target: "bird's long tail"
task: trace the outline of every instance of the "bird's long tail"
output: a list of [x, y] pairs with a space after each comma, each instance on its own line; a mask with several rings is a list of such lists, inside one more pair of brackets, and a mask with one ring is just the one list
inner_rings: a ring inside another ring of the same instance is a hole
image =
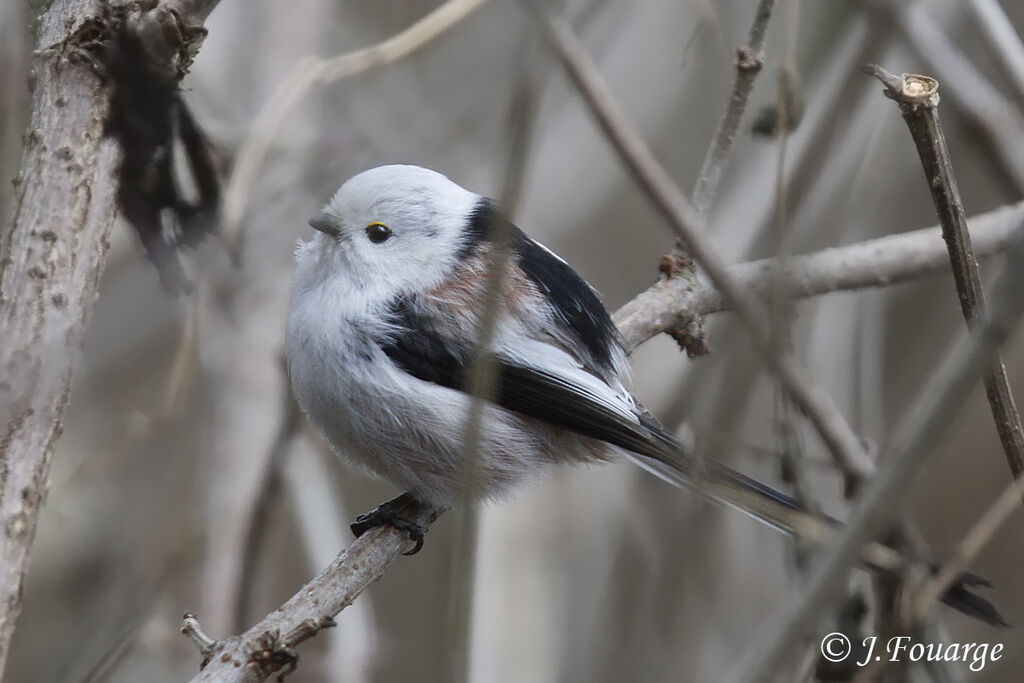
[[[700, 461], [688, 452], [654, 420], [645, 416], [644, 423], [652, 436], [644, 453], [624, 451], [625, 455], [637, 465], [671, 484], [694, 490], [720, 503], [738, 510], [784, 533], [817, 543], [829, 542], [843, 525], [838, 520], [806, 510], [792, 498], [729, 467], [712, 461]], [[947, 591], [943, 598], [944, 603], [963, 613], [995, 626], [1008, 626], [993, 605], [969, 589], [989, 583], [980, 577], [964, 573]], [[916, 561], [895, 549], [874, 541], [863, 548], [860, 559], [866, 567], [878, 573], [894, 574], [914, 564], [922, 565], [930, 572], [937, 572], [940, 565]]]

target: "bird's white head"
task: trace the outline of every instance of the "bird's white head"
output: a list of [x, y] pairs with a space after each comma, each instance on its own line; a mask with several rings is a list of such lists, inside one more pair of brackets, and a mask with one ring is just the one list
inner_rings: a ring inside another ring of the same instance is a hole
[[467, 227], [482, 197], [461, 187], [440, 173], [412, 165], [386, 165], [362, 172], [344, 183], [322, 210], [309, 222], [318, 232], [313, 239], [299, 246], [297, 278], [340, 279], [351, 289], [361, 290], [373, 299], [388, 299], [406, 292], [429, 288], [439, 283], [452, 268], [468, 236]]

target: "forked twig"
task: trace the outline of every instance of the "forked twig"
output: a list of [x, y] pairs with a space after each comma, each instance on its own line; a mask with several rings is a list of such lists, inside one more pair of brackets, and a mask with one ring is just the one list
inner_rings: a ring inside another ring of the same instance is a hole
[[674, 183], [617, 104], [586, 51], [565, 20], [554, 15], [534, 0], [524, 0], [538, 19], [574, 84], [612, 146], [678, 237], [688, 253], [701, 267], [746, 327], [752, 339], [755, 350], [778, 377], [796, 405], [807, 415], [849, 481], [858, 481], [870, 473], [873, 467], [861, 443], [829, 396], [818, 389], [790, 355], [779, 353], [770, 342], [768, 333], [762, 318], [763, 308], [730, 274], [725, 263], [704, 238], [704, 221]]
[[1024, 299], [1018, 295], [1024, 285], [1024, 252], [1018, 239], [994, 288], [993, 304], [983, 320], [972, 330], [962, 333], [899, 422], [881, 458], [878, 472], [866, 485], [846, 525], [832, 545], [817, 562], [801, 595], [792, 595], [783, 602], [778, 615], [764, 630], [764, 637], [753, 645], [733, 681], [770, 680], [789, 660], [795, 646], [810, 633], [821, 617], [844, 594], [837, 589], [855, 562], [863, 545], [884, 530], [903, 506], [906, 492], [929, 458], [936, 453], [939, 440], [965, 401], [970, 389], [989, 362], [992, 354], [1009, 336], [1024, 310]]

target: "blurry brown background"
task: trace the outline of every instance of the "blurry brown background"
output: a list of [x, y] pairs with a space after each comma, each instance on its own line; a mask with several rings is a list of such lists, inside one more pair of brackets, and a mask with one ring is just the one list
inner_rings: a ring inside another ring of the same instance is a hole
[[[169, 297], [127, 226], [116, 230], [58, 451], [5, 682], [185, 681], [197, 670], [199, 655], [177, 631], [182, 611], [192, 610], [215, 638], [237, 631], [234, 594], [243, 568], [256, 574], [241, 625], [248, 626], [295, 591], [349, 541], [348, 520], [397, 492], [338, 463], [312, 432], [292, 441], [256, 564], [242, 568], [244, 530], [283, 416], [282, 340], [293, 247], [321, 203], [351, 174], [385, 162], [427, 165], [482, 193], [499, 197], [506, 179], [515, 97], [525, 92], [529, 121], [521, 200], [512, 207], [522, 228], [558, 251], [601, 291], [613, 311], [651, 283], [671, 236], [603, 140], [519, 3], [494, 0], [410, 58], [317, 90], [285, 121], [249, 199], [238, 269], [214, 239], [191, 256], [202, 283], [191, 297]], [[718, 681], [731, 670], [799, 576], [788, 540], [734, 512], [713, 508], [623, 465], [559, 472], [508, 502], [483, 509], [471, 621], [472, 681]], [[779, 1], [766, 45], [766, 63], [744, 121], [775, 100], [778, 69], [791, 55], [805, 102], [803, 121], [787, 142], [780, 178], [780, 142], [740, 134], [711, 221], [711, 240], [729, 261], [801, 252], [935, 224], [933, 210], [910, 137], [895, 108], [857, 68], [865, 62], [936, 75], [947, 89], [973, 86], [949, 81], [921, 52], [937, 49], [933, 39], [901, 30], [884, 3]], [[734, 49], [745, 41], [754, 0], [569, 0], [564, 7], [623, 107], [683, 188], [692, 186], [732, 82]], [[792, 332], [799, 355], [863, 437], [880, 443], [912, 400], [962, 322], [950, 277], [885, 289], [834, 295], [799, 304]], [[208, 21], [210, 33], [185, 85], [187, 100], [227, 161], [232, 158], [260, 108], [302, 56], [339, 54], [387, 38], [441, 3], [422, 0], [223, 0]], [[290, 681], [438, 681], [446, 678], [455, 514], [440, 519], [419, 556], [401, 559], [327, 631], [301, 647], [301, 665]], [[727, 314], [709, 324], [713, 355], [690, 362], [666, 336], [643, 345], [633, 356], [637, 393], [656, 414], [687, 429], [706, 454], [778, 483], [778, 389], [753, 357], [744, 333]], [[948, 553], [1009, 479], [980, 385], [906, 502], [937, 557]], [[15, 175], [27, 110], [26, 75], [37, 5], [23, 0], [0, 2], [0, 178]], [[1020, 199], [1022, 189], [1000, 168], [999, 153], [1024, 157], [1024, 136], [1015, 150], [995, 150], [978, 135], [946, 89], [941, 108], [968, 215]], [[995, 65], [987, 39], [958, 0], [894, 1], [929, 21], [989, 78], [1009, 108], [1007, 126], [1019, 125], [1024, 99]], [[1010, 623], [1024, 623], [1024, 516], [1017, 512], [971, 568], [996, 583], [991, 596]], [[1005, 657], [976, 675], [952, 666], [953, 680], [1019, 681], [1024, 667], [1024, 633], [994, 630], [939, 609], [950, 640], [1005, 643]], [[839, 517], [846, 513], [838, 479], [819, 440], [798, 420], [798, 439], [818, 502]], [[1006, 351], [1016, 386], [1023, 391], [1019, 342]], [[1024, 3], [1002, 0], [1019, 33], [1024, 30]], [[0, 215], [6, 215], [11, 186], [0, 184]], [[776, 189], [781, 183], [788, 211], [779, 221]]]

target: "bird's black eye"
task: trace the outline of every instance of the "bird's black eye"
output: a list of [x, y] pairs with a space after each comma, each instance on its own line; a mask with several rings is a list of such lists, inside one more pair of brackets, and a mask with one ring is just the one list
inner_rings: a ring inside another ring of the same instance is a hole
[[388, 239], [392, 236], [392, 231], [385, 224], [378, 222], [372, 222], [366, 228], [366, 233], [371, 242], [380, 244]]

